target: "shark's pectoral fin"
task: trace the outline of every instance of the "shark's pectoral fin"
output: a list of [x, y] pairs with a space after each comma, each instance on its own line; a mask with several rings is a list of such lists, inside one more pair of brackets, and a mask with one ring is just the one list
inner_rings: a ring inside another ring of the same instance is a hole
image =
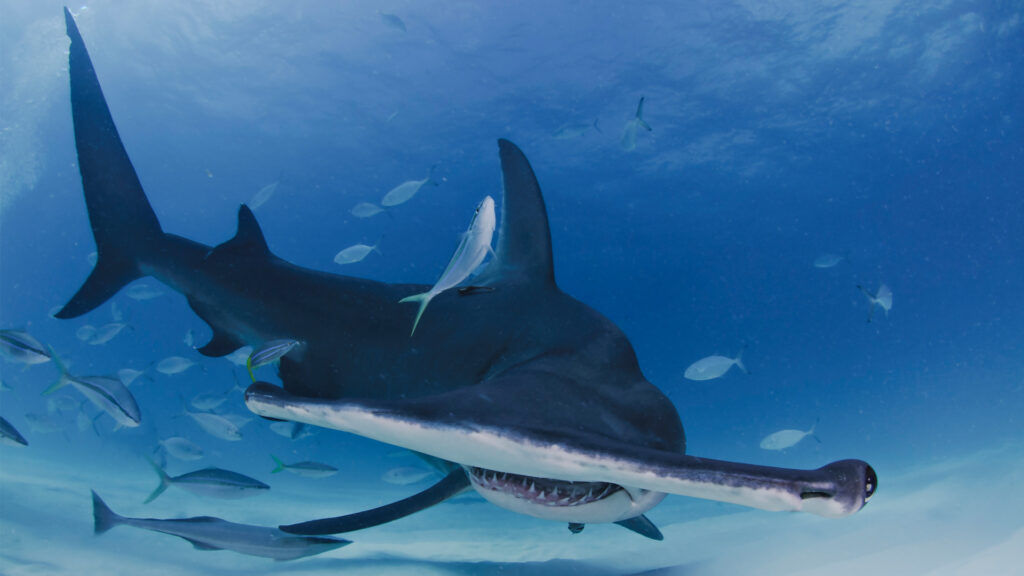
[[644, 515], [640, 515], [629, 519], [615, 522], [616, 524], [648, 538], [659, 541], [663, 541], [664, 537], [658, 528]]
[[192, 544], [196, 550], [209, 551], [222, 550], [223, 548], [204, 542], [197, 540], [178, 535], [185, 540]]
[[[208, 357], [221, 357], [229, 354], [242, 347], [244, 344], [229, 332], [224, 330], [220, 330], [216, 326], [212, 327], [213, 335], [210, 341], [202, 347], [196, 349], [201, 354]], [[201, 304], [193, 303], [190, 298], [189, 302], [192, 308], [198, 312], [202, 308]]]
[[373, 509], [347, 515], [279, 526], [282, 531], [299, 535], [320, 535], [344, 533], [368, 528], [394, 521], [438, 504], [470, 489], [470, 481], [461, 467], [452, 471], [442, 480], [424, 491], [399, 501]]

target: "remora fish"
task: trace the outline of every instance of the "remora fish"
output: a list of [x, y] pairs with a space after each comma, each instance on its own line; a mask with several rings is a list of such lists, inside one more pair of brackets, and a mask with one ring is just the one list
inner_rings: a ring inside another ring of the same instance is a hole
[[255, 479], [235, 472], [213, 467], [206, 468], [173, 477], [169, 476], [163, 469], [150, 459], [149, 463], [160, 478], [160, 484], [143, 503], [150, 503], [163, 493], [169, 486], [176, 486], [197, 495], [225, 499], [235, 499], [247, 497], [263, 493], [271, 487]]
[[893, 294], [887, 285], [882, 284], [877, 291], [876, 295], [872, 296], [862, 285], [857, 286], [869, 301], [869, 312], [867, 322], [871, 323], [873, 315], [873, 310], [876, 305], [882, 308], [887, 316], [893, 304]]
[[118, 524], [173, 535], [187, 540], [198, 550], [229, 550], [243, 554], [269, 558], [280, 561], [291, 560], [319, 554], [347, 545], [350, 541], [335, 538], [296, 536], [285, 533], [276, 528], [239, 524], [208, 516], [177, 519], [153, 519], [123, 517], [113, 512], [93, 490], [94, 534], [103, 534]]
[[13, 425], [4, 418], [0, 417], [0, 443], [15, 446], [28, 446], [28, 442], [18, 431]]
[[456, 286], [468, 277], [482, 262], [491, 248], [491, 242], [496, 223], [494, 207], [494, 200], [487, 196], [477, 207], [468, 229], [462, 236], [460, 243], [440, 278], [429, 291], [400, 299], [400, 303], [419, 302], [419, 306], [410, 335], [414, 334], [419, 321], [431, 300], [444, 291]]
[[9, 361], [29, 365], [44, 363], [50, 360], [50, 355], [45, 346], [27, 332], [15, 330], [5, 329], [0, 331], [0, 356]]
[[318, 462], [312, 461], [304, 461], [291, 464], [286, 464], [275, 456], [271, 456], [277, 466], [270, 472], [275, 473], [286, 471], [302, 476], [313, 478], [320, 478], [332, 476], [338, 472], [338, 469], [332, 466]]
[[53, 355], [54, 360], [60, 372], [58, 380], [42, 393], [45, 395], [50, 394], [63, 387], [70, 384], [99, 409], [103, 410], [115, 420], [117, 428], [124, 427], [138, 427], [141, 422], [141, 412], [135, 398], [124, 384], [117, 378], [102, 376], [92, 376], [80, 377], [71, 375], [64, 364], [57, 356]]
[[199, 350], [206, 356], [223, 356], [240, 347], [288, 334], [307, 343], [302, 359], [282, 358], [279, 373], [284, 389], [260, 382], [248, 387], [246, 403], [256, 414], [346, 431], [442, 459], [454, 468], [445, 479], [418, 495], [368, 514], [370, 524], [389, 521], [445, 500], [469, 484], [489, 501], [516, 512], [564, 522], [617, 522], [646, 535], [656, 534], [644, 514], [669, 493], [728, 502], [769, 510], [804, 511], [832, 517], [854, 514], [874, 495], [878, 480], [871, 466], [860, 460], [841, 460], [810, 471], [771, 467], [688, 456], [682, 422], [673, 403], [644, 377], [630, 341], [610, 320], [562, 291], [555, 281], [550, 231], [541, 189], [526, 156], [511, 141], [498, 140], [505, 199], [495, 257], [473, 283], [485, 289], [435, 301], [432, 309], [447, 321], [426, 324], [416, 348], [409, 347], [407, 312], [397, 301], [404, 295], [429, 290], [429, 286], [397, 285], [300, 268], [273, 255], [250, 208], [240, 207], [236, 236], [214, 248], [162, 231], [121, 142], [84, 43], [69, 11], [64, 11], [69, 38], [69, 78], [78, 162], [99, 260], [90, 276], [57, 316], [75, 318], [102, 304], [130, 281], [149, 274], [187, 297], [188, 304], [212, 329], [213, 339]]

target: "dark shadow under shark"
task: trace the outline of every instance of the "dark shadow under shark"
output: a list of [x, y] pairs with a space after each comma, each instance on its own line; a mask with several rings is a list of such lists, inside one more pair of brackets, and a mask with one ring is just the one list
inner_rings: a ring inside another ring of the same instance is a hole
[[190, 306], [213, 330], [213, 338], [198, 351], [207, 356], [223, 356], [241, 347], [287, 337], [304, 343], [281, 360], [279, 372], [284, 388], [256, 382], [246, 393], [246, 404], [256, 414], [351, 432], [442, 459], [451, 471], [438, 485], [401, 502], [359, 514], [285, 527], [301, 534], [322, 534], [381, 524], [436, 504], [472, 486], [488, 501], [520, 513], [569, 523], [576, 532], [587, 522], [616, 522], [650, 537], [661, 537], [643, 514], [671, 493], [773, 510], [802, 510], [825, 516], [845, 516], [861, 509], [878, 484], [872, 468], [860, 460], [842, 460], [815, 470], [791, 470], [686, 456], [683, 426], [674, 405], [642, 375], [631, 343], [610, 320], [561, 291], [555, 281], [546, 208], [534, 173], [522, 151], [509, 141], [498, 140], [505, 194], [495, 257], [473, 284], [484, 289], [442, 292], [414, 336], [408, 336], [415, 309], [398, 301], [430, 288], [419, 284], [390, 284], [300, 268], [273, 255], [249, 207], [240, 206], [236, 236], [213, 248], [163, 231], [120, 139], [86, 49], [71, 14], [65, 9], [70, 46], [70, 82], [74, 130], [85, 199], [99, 258], [93, 272], [57, 317], [71, 319], [94, 309], [138, 277], [152, 276], [185, 295]]

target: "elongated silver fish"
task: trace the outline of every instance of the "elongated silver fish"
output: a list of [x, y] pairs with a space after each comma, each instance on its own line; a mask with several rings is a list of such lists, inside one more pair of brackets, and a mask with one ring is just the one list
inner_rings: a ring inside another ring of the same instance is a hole
[[44, 363], [50, 360], [50, 355], [45, 346], [27, 332], [15, 330], [6, 329], [0, 331], [0, 356], [9, 361], [31, 365]]
[[263, 493], [271, 487], [257, 480], [239, 473], [214, 467], [210, 467], [173, 477], [169, 476], [163, 469], [150, 459], [149, 463], [160, 478], [160, 484], [143, 503], [148, 503], [154, 500], [164, 492], [169, 486], [176, 486], [197, 495], [226, 499], [237, 499]]
[[27, 440], [23, 437], [13, 425], [4, 418], [0, 417], [0, 443], [15, 446], [27, 446], [28, 444]]
[[430, 301], [436, 296], [444, 291], [456, 286], [468, 277], [481, 263], [491, 249], [491, 241], [496, 225], [493, 197], [487, 196], [477, 207], [468, 229], [463, 235], [461, 241], [441, 277], [429, 291], [401, 299], [399, 303], [420, 302], [410, 336], [414, 334], [419, 321]]
[[313, 461], [305, 461], [287, 464], [272, 454], [271, 457], [277, 465], [271, 472], [276, 473], [287, 471], [302, 476], [313, 478], [319, 478], [331, 476], [337, 473], [338, 469], [332, 466], [322, 463]]
[[176, 536], [187, 540], [198, 550], [229, 550], [243, 554], [269, 558], [280, 561], [291, 560], [320, 554], [349, 544], [348, 540], [326, 537], [298, 536], [285, 533], [276, 528], [240, 524], [209, 516], [175, 519], [130, 518], [121, 516], [112, 511], [93, 490], [94, 534], [102, 534], [119, 524]]
[[278, 360], [285, 355], [301, 344], [300, 341], [292, 339], [277, 339], [266, 342], [259, 348], [253, 351], [247, 360], [246, 365], [253, 382], [256, 381], [253, 373], [253, 369], [273, 362]]
[[57, 356], [53, 355], [54, 360], [58, 367], [60, 374], [56, 382], [44, 391], [42, 395], [48, 395], [70, 384], [98, 408], [102, 410], [114, 419], [118, 427], [138, 427], [141, 422], [141, 412], [135, 398], [119, 378], [103, 376], [92, 376], [80, 377], [71, 375], [64, 364]]

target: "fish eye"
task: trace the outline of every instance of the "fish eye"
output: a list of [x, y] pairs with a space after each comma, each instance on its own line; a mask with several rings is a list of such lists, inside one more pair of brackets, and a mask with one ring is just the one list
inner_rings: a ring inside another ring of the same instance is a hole
[[868, 464], [865, 471], [865, 480], [864, 501], [865, 505], [871, 498], [877, 488], [878, 483], [876, 474], [872, 467]]

